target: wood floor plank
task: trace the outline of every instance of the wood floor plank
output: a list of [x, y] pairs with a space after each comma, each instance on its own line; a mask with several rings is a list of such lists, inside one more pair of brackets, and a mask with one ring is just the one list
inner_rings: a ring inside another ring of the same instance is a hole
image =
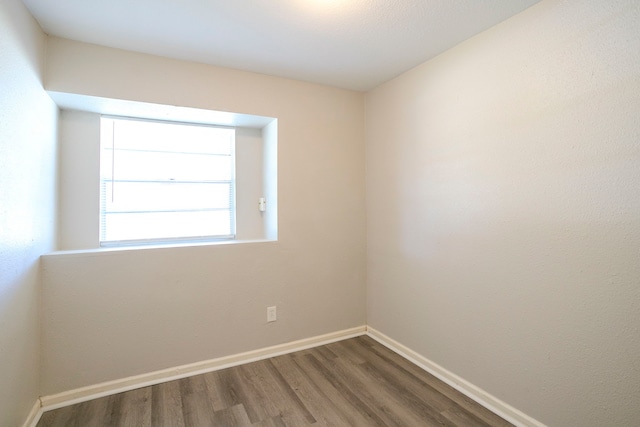
[[252, 424], [252, 427], [288, 427], [288, 426], [281, 417], [274, 417], [270, 418], [254, 424]]
[[104, 415], [103, 420], [105, 426], [111, 425], [116, 426], [121, 426], [122, 410], [122, 403], [123, 397], [125, 393], [119, 393], [107, 397], [107, 409]]
[[251, 380], [252, 391], [257, 397], [253, 403], [255, 409], [256, 401], [264, 412], [260, 418], [260, 421], [274, 417], [280, 417], [287, 425], [298, 426], [309, 425], [315, 423], [315, 420], [302, 403], [298, 404], [297, 397], [293, 402], [290, 394], [281, 385], [273, 375], [269, 368], [270, 362], [262, 360], [258, 362], [242, 366], [241, 371], [245, 371], [247, 375]]
[[310, 349], [315, 354], [320, 353], [325, 359], [330, 360], [337, 359], [338, 355], [334, 353], [328, 345], [317, 347]]
[[456, 425], [468, 426], [477, 427], [489, 427], [491, 426], [472, 413], [467, 411], [462, 410], [459, 406], [450, 408], [446, 411], [442, 412], [442, 415]]
[[448, 426], [448, 421], [432, 408], [415, 398], [411, 400], [405, 396], [396, 394], [396, 390], [380, 387], [377, 378], [365, 367], [366, 363], [355, 365], [338, 358], [334, 365], [334, 369], [342, 376], [347, 376], [352, 378], [351, 384], [368, 406], [374, 409], [387, 426], [423, 425], [427, 423], [435, 426]]
[[430, 425], [454, 427], [456, 426], [446, 418], [442, 416], [440, 411], [434, 407], [429, 399], [423, 399], [422, 396], [413, 394], [411, 391], [399, 385], [400, 383], [381, 376], [379, 371], [375, 367], [369, 363], [364, 363], [358, 367], [368, 374], [375, 381], [376, 385], [391, 394], [405, 410], [408, 413], [417, 415], [422, 420]]
[[147, 387], [143, 388], [137, 389], [122, 394], [120, 413], [118, 425], [124, 427], [151, 427], [151, 387]]
[[349, 361], [355, 365], [365, 362], [366, 360], [364, 359], [358, 354], [351, 351], [345, 347], [343, 342], [339, 341], [334, 343], [328, 344], [326, 347], [332, 351], [335, 355]]
[[380, 417], [373, 408], [369, 407], [353, 389], [344, 379], [335, 374], [333, 370], [328, 368], [319, 362], [317, 358], [312, 353], [304, 357], [308, 362], [311, 367], [321, 374], [346, 401], [372, 425], [385, 426], [386, 424]]
[[291, 355], [283, 355], [271, 360], [272, 363], [285, 379], [292, 389], [307, 408], [319, 425], [326, 426], [341, 426], [350, 425], [348, 419], [342, 416], [340, 410], [326, 394], [314, 383], [303, 369], [299, 367]]
[[381, 358], [368, 347], [360, 344], [355, 339], [345, 344], [352, 351], [359, 354], [366, 362], [360, 366], [366, 366], [370, 373], [375, 376], [383, 387], [394, 390], [394, 393], [407, 396], [411, 395], [413, 400], [425, 401], [427, 405], [437, 412], [441, 412], [447, 410], [456, 405], [454, 401], [438, 392], [427, 383], [416, 377], [400, 366], [387, 362], [385, 359]]
[[272, 359], [267, 359], [263, 364], [271, 376], [271, 380], [276, 384], [277, 384], [280, 391], [279, 394], [284, 397], [291, 407], [295, 409], [308, 423], [312, 424], [316, 422], [315, 418], [301, 399], [274, 364]]
[[253, 425], [248, 416], [243, 405], [239, 404], [234, 406], [217, 411], [214, 413], [213, 426], [246, 427], [250, 427]]
[[212, 407], [216, 411], [232, 407], [241, 404], [242, 390], [239, 389], [233, 369], [223, 369], [225, 370], [211, 372], [203, 374], [203, 377], [210, 393], [214, 396], [211, 400]]
[[186, 426], [206, 426], [213, 425], [214, 411], [209, 401], [207, 388], [203, 376], [195, 376], [179, 380], [184, 421]]
[[355, 409], [348, 396], [343, 395], [330, 379], [324, 376], [324, 368], [319, 369], [310, 361], [309, 357], [314, 357], [309, 353], [302, 356], [294, 355], [294, 361], [326, 398], [331, 407], [336, 409], [342, 418], [348, 420], [348, 426], [360, 426], [381, 425], [373, 422], [368, 414]]
[[256, 362], [113, 395], [46, 412], [42, 416], [37, 427], [193, 427], [208, 426], [255, 427], [350, 426], [405, 426], [508, 427], [509, 423], [414, 364], [367, 336], [363, 336]]
[[255, 364], [250, 364], [237, 367], [237, 372], [238, 378], [242, 391], [242, 401], [252, 422], [256, 423], [269, 418], [280, 415], [280, 413], [267, 397], [267, 396], [260, 386], [258, 376], [255, 369]]
[[375, 389], [369, 376], [360, 372], [357, 368], [358, 366], [341, 356], [331, 361], [323, 360], [318, 360], [327, 370], [331, 370], [337, 379], [348, 389], [352, 392], [383, 421], [384, 425], [393, 426], [406, 425], [399, 413], [398, 408], [394, 408], [394, 403], [390, 396], [384, 392], [384, 390]]
[[179, 381], [172, 381], [156, 385], [151, 387], [151, 418], [153, 427], [185, 427], [180, 386]]
[[109, 410], [109, 396], [96, 399], [78, 404], [75, 414], [75, 419], [78, 426], [95, 427], [99, 427], [103, 426]]

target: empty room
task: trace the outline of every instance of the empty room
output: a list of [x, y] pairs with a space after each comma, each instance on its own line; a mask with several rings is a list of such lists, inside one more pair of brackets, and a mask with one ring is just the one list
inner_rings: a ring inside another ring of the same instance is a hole
[[0, 427], [111, 426], [393, 426], [640, 426], [640, 2], [633, 0], [165, 0], [0, 0]]

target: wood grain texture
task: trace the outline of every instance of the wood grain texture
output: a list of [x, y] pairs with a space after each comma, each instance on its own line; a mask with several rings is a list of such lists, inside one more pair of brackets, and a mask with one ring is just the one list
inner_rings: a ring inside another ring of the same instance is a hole
[[44, 413], [37, 427], [100, 427], [104, 426], [133, 427], [189, 427], [212, 426], [295, 427], [308, 425], [321, 426], [425, 426], [506, 427], [510, 424], [402, 357], [366, 336], [347, 340], [218, 371], [190, 377], [101, 398]]

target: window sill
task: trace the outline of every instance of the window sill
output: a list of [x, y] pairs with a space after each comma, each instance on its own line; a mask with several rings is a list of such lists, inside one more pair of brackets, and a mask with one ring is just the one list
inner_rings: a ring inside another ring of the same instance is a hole
[[191, 242], [164, 244], [146, 245], [117, 246], [72, 250], [58, 250], [43, 254], [44, 257], [55, 256], [68, 256], [88, 254], [115, 253], [134, 251], [143, 251], [147, 250], [152, 251], [180, 248], [207, 247], [226, 245], [266, 243], [277, 242], [277, 240], [269, 239], [257, 239], [253, 240], [227, 240], [203, 242]]

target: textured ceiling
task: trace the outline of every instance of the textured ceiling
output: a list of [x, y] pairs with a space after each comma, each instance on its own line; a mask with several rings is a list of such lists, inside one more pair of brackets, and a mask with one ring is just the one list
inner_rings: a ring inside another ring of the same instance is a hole
[[22, 0], [48, 34], [80, 41], [179, 59], [199, 62], [358, 90], [367, 90], [390, 79], [538, 2], [540, 0], [54, 0]]

